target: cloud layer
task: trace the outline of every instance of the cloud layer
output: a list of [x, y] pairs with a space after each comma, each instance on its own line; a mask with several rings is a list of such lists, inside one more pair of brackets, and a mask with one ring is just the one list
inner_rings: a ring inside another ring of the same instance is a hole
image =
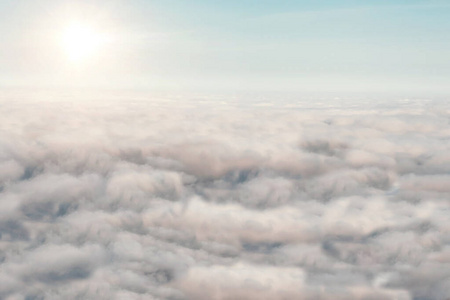
[[142, 95], [23, 94], [3, 92], [0, 108], [0, 299], [264, 299], [421, 299], [434, 300], [450, 298], [450, 107], [440, 101], [319, 101], [217, 97], [161, 97]]

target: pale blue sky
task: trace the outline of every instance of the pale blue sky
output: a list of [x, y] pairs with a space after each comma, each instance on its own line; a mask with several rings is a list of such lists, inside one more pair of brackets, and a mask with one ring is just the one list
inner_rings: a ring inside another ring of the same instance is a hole
[[[228, 1], [196, 0], [66, 1], [2, 0], [0, 4], [0, 79], [3, 86], [70, 86], [113, 87], [203, 91], [269, 91], [351, 93], [393, 93], [413, 95], [450, 95], [450, 1], [402, 1], [396, 0], [340, 1], [234, 0]], [[57, 36], [70, 18], [82, 19], [116, 35], [115, 43], [103, 48], [95, 61], [78, 66], [69, 65], [58, 47]]]

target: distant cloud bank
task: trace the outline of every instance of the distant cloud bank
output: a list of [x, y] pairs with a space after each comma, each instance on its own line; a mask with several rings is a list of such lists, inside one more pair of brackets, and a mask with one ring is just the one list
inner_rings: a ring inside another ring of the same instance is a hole
[[80, 94], [64, 97], [38, 95], [3, 94], [0, 105], [0, 299], [170, 299], [174, 300], [271, 299], [356, 299], [441, 300], [450, 298], [450, 108], [446, 103], [421, 100], [366, 102], [282, 100], [275, 97], [269, 101], [256, 99], [133, 96], [85, 98]]

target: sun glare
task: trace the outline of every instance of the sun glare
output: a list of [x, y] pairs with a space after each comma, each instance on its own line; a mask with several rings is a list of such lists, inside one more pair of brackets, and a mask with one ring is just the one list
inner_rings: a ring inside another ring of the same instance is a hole
[[63, 34], [63, 47], [69, 59], [74, 62], [78, 62], [92, 56], [99, 50], [106, 40], [104, 35], [97, 31], [93, 28], [87, 25], [80, 23], [73, 23], [67, 27]]

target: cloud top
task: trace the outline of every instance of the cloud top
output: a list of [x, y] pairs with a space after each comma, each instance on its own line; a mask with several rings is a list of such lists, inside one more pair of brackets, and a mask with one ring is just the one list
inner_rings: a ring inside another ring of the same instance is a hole
[[73, 98], [61, 100], [42, 95], [37, 99], [25, 94], [13, 101], [5, 95], [0, 107], [0, 299], [359, 299], [445, 299], [450, 297], [449, 213], [450, 181], [449, 109], [446, 103], [425, 101], [317, 103], [313, 104], [298, 100], [261, 101], [253, 99], [167, 97], [138, 99], [130, 93], [119, 99], [101, 95], [93, 102]]

